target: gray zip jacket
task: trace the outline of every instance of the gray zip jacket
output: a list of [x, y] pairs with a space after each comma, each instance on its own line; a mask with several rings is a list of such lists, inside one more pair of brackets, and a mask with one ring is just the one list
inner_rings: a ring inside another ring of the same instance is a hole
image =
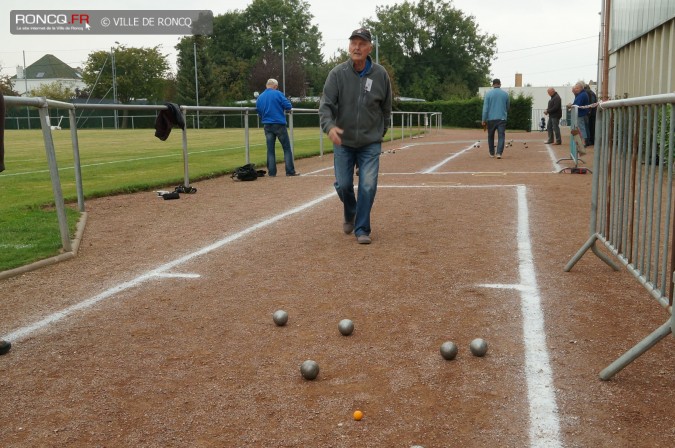
[[359, 148], [373, 143], [380, 142], [390, 122], [392, 103], [392, 90], [388, 74], [382, 66], [374, 63], [371, 58], [371, 69], [361, 78], [353, 66], [353, 61], [349, 60], [333, 68], [327, 77], [320, 103], [319, 111], [321, 128], [326, 133], [336, 126], [345, 130], [341, 137], [343, 145], [355, 148]]

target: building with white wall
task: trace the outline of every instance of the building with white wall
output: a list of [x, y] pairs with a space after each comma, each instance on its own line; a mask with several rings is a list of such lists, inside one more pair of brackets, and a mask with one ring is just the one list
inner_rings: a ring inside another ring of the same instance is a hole
[[[516, 87], [502, 87], [503, 90], [515, 97], [522, 95], [533, 99], [532, 114], [532, 130], [537, 130], [541, 119], [544, 115], [543, 112], [547, 107], [550, 98], [547, 91], [549, 87], [553, 87], [558, 93], [561, 98], [561, 103], [564, 109], [565, 105], [573, 103], [574, 99], [574, 95], [572, 92], [572, 88], [575, 81], [567, 85], [559, 86], [520, 86], [523, 78], [519, 78], [519, 74], [516, 74]], [[479, 87], [479, 96], [482, 98], [492, 87]], [[563, 109], [563, 120], [560, 124], [567, 126], [565, 112]], [[596, 85], [591, 81], [585, 81], [590, 83], [592, 89], [596, 91]]]
[[17, 65], [17, 75], [12, 77], [13, 89], [22, 96], [28, 95], [30, 91], [36, 89], [45, 84], [49, 84], [57, 82], [65, 88], [69, 88], [74, 91], [77, 87], [83, 91], [86, 86], [79, 71], [71, 67], [53, 55], [47, 54], [32, 64], [24, 68]]

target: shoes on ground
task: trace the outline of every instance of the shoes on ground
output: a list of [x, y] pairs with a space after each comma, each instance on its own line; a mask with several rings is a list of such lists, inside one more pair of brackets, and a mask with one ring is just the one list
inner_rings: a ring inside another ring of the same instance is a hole
[[343, 230], [345, 234], [350, 234], [353, 232], [354, 228], [355, 218], [352, 218], [352, 220], [348, 222], [344, 222], [343, 225]]
[[547, 140], [543, 142], [546, 144], [552, 144], [553, 142], [554, 141]]
[[561, 140], [560, 142], [556, 142], [552, 144], [554, 145], [562, 145], [562, 144]]
[[502, 154], [497, 154], [496, 157], [497, 159], [501, 159], [502, 158]]
[[3, 355], [9, 352], [11, 348], [11, 343], [7, 341], [1, 340], [0, 341], [0, 355]]
[[492, 153], [491, 153], [488, 155], [492, 158], [493, 158], [496, 156]]
[[286, 174], [286, 176], [291, 177], [295, 176], [299, 176], [300, 174], [300, 173], [296, 171], [297, 172], [295, 172], [291, 174]]
[[369, 235], [368, 235], [362, 234], [364, 235], [358, 235], [356, 238], [358, 243], [361, 244], [369, 244], [371, 243], [371, 239]]

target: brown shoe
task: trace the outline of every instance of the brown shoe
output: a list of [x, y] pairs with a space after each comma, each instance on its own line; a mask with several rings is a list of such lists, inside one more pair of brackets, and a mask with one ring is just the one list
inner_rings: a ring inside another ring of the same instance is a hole
[[371, 239], [369, 235], [362, 234], [364, 235], [358, 235], [356, 238], [358, 243], [361, 244], [371, 244]]

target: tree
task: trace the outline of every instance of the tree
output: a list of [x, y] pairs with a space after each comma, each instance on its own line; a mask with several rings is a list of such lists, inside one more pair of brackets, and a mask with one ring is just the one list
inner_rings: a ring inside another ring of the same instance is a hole
[[13, 82], [10, 76], [6, 75], [0, 75], [0, 92], [5, 96], [19, 96], [18, 92], [13, 90]]
[[480, 86], [488, 82], [490, 71], [490, 62], [496, 51], [496, 36], [479, 33], [478, 26], [473, 16], [465, 16], [462, 11], [454, 8], [451, 1], [437, 0], [420, 0], [417, 4], [406, 0], [402, 4], [376, 8], [377, 20], [369, 19], [365, 23], [378, 38], [380, 57], [387, 60], [395, 70], [402, 95], [424, 98], [431, 101], [440, 99], [465, 98], [474, 95]]
[[196, 105], [197, 96], [195, 92], [195, 47], [197, 51], [196, 63], [197, 67], [197, 83], [199, 90], [199, 105], [212, 106], [220, 105], [223, 99], [223, 94], [221, 86], [217, 79], [215, 68], [210, 56], [208, 46], [208, 40], [205, 36], [197, 35], [182, 38], [176, 47], [178, 51], [176, 83], [176, 100], [181, 104]]
[[[151, 48], [137, 48], [121, 46], [113, 49], [115, 61], [117, 100], [121, 103], [127, 103], [131, 100], [138, 99], [146, 99], [151, 102], [161, 102], [165, 79], [169, 67], [165, 55], [161, 54], [158, 46]], [[91, 91], [93, 95], [102, 98], [112, 98], [113, 84], [111, 53], [104, 51], [98, 51], [89, 54], [83, 73], [83, 79], [87, 86], [87, 90]]]
[[[283, 73], [275, 68], [273, 73], [263, 74], [269, 65], [280, 66], [283, 38], [286, 73], [286, 93], [290, 95], [301, 96], [315, 90], [320, 90], [325, 79], [321, 80], [321, 86], [307, 86], [307, 72], [323, 64], [320, 49], [321, 34], [317, 26], [311, 24], [313, 17], [309, 12], [309, 4], [303, 0], [253, 0], [245, 10], [234, 10], [213, 18], [213, 33], [205, 42], [209, 56], [214, 65], [213, 73], [222, 90], [222, 99], [229, 100], [251, 98], [254, 91], [260, 91], [264, 86], [264, 80], [274, 76], [281, 82]], [[190, 49], [177, 47], [179, 54]]]
[[285, 89], [284, 93], [289, 96], [295, 96], [302, 97], [307, 96], [305, 80], [306, 80], [306, 73], [297, 55], [293, 55], [285, 60], [285, 87], [283, 81], [284, 76], [281, 55], [269, 49], [257, 62], [253, 64], [250, 71], [249, 84], [250, 91], [261, 91], [265, 89], [267, 79], [274, 78], [279, 81], [279, 90]]
[[76, 95], [75, 91], [71, 88], [58, 81], [55, 81], [51, 83], [43, 84], [37, 88], [29, 91], [29, 96], [36, 97], [45, 97], [48, 99], [57, 100], [66, 102], [77, 96]]
[[269, 50], [281, 53], [282, 38], [284, 42], [286, 54], [295, 55], [302, 64], [320, 64], [322, 60], [319, 43], [322, 36], [317, 26], [311, 24], [313, 17], [309, 11], [311, 6], [304, 0], [253, 0], [246, 9], [243, 15], [253, 40], [253, 47], [259, 49], [259, 54], [264, 53]]

